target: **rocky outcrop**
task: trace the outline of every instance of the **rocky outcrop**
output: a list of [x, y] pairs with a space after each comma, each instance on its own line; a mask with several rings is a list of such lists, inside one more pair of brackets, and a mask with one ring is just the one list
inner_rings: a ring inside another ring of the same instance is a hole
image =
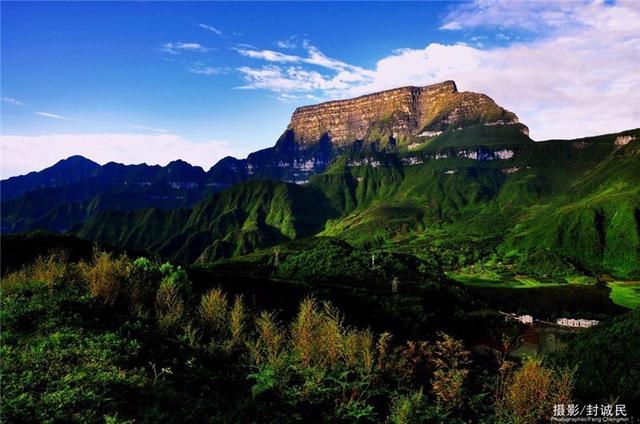
[[285, 131], [274, 147], [265, 149], [252, 153], [245, 159], [237, 159], [230, 157], [224, 158], [211, 168], [208, 174], [207, 185], [217, 191], [226, 188], [243, 181], [254, 179], [277, 180], [300, 184], [306, 183], [311, 176], [324, 171], [329, 164], [332, 154], [332, 145], [328, 137], [324, 136], [314, 144], [308, 145], [302, 145], [295, 142], [293, 131]]
[[635, 139], [632, 136], [628, 135], [624, 136], [620, 136], [616, 137], [615, 142], [614, 142], [617, 147], [621, 147], [626, 145]]
[[[502, 108], [486, 95], [468, 92], [459, 92], [453, 80], [424, 87], [404, 87], [367, 95], [348, 100], [334, 101], [299, 108], [294, 111], [289, 126], [274, 147], [252, 153], [245, 159], [224, 158], [208, 172], [207, 185], [215, 190], [221, 190], [243, 181], [254, 179], [271, 179], [303, 184], [312, 176], [325, 170], [333, 157], [344, 152], [356, 151], [372, 143], [383, 149], [390, 138], [397, 140], [412, 138], [405, 146], [410, 150], [414, 150], [430, 139], [450, 130], [456, 130], [474, 125], [483, 125], [487, 127], [506, 125], [518, 125], [518, 130], [527, 133], [527, 128], [518, 122], [516, 115]], [[468, 154], [477, 160], [494, 159], [492, 155], [487, 156], [473, 151]], [[375, 167], [377, 161], [366, 164]]]
[[348, 144], [353, 141], [371, 139], [382, 134], [395, 138], [412, 136], [433, 137], [449, 129], [456, 129], [476, 124], [493, 125], [509, 125], [518, 123], [517, 116], [499, 106], [490, 98], [483, 94], [467, 92], [459, 92], [453, 80], [422, 87], [404, 87], [367, 95], [348, 100], [332, 101], [316, 105], [297, 108], [293, 114], [288, 129], [293, 131], [299, 144], [311, 144], [317, 142], [324, 134], [328, 134], [333, 144], [338, 146]]

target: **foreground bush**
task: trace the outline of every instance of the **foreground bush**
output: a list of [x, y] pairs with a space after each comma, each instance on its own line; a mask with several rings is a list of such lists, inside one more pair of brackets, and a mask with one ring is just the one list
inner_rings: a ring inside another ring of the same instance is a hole
[[102, 251], [96, 251], [93, 256], [92, 262], [88, 263], [82, 262], [79, 267], [80, 273], [85, 281], [88, 285], [91, 295], [95, 298], [99, 299], [106, 304], [113, 305], [123, 293], [131, 264], [130, 260], [124, 255], [116, 257], [110, 253]]
[[[484, 390], [474, 376], [470, 355], [461, 341], [442, 333], [429, 340], [395, 342], [393, 335], [349, 326], [340, 312], [330, 303], [306, 297], [299, 305], [297, 313], [289, 322], [280, 321], [274, 312], [249, 310], [239, 295], [231, 303], [226, 293], [218, 288], [194, 294], [186, 271], [173, 265], [97, 252], [90, 263], [64, 265], [65, 272], [44, 273], [45, 258], [16, 274], [12, 295], [2, 297], [2, 331], [3, 418], [9, 422], [202, 422], [204, 416], [210, 422], [376, 422], [404, 423], [437, 422], [455, 423], [485, 421], [528, 423], [544, 422], [554, 403], [567, 402], [571, 397], [572, 376], [531, 359], [521, 367], [506, 362], [494, 391]], [[56, 285], [40, 284], [35, 278], [55, 280]], [[478, 398], [486, 407], [477, 408]]]
[[32, 281], [47, 285], [51, 288], [55, 282], [63, 278], [68, 268], [67, 255], [63, 252], [59, 252], [37, 257], [33, 263], [25, 266], [20, 269], [2, 277], [1, 283], [2, 295], [8, 295], [16, 291], [20, 285], [26, 282]]
[[182, 319], [184, 311], [184, 303], [180, 295], [177, 285], [173, 281], [167, 280], [162, 282], [156, 295], [155, 305], [158, 327], [161, 333], [166, 333], [176, 328]]
[[545, 422], [549, 420], [553, 413], [554, 405], [558, 404], [565, 405], [571, 403], [572, 375], [568, 369], [557, 370], [543, 366], [542, 361], [536, 358], [528, 358], [523, 364], [521, 368], [515, 369], [515, 364], [505, 361], [502, 365], [496, 401], [496, 414], [502, 423], [531, 424]]

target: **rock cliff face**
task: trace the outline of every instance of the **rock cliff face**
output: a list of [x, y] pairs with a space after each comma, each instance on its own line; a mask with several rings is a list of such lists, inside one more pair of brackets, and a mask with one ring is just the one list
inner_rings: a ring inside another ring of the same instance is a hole
[[517, 124], [518, 131], [528, 133], [527, 128], [518, 122], [516, 115], [502, 108], [486, 95], [468, 92], [458, 92], [453, 80], [424, 87], [403, 87], [346, 100], [328, 102], [299, 108], [294, 111], [289, 126], [274, 147], [252, 153], [245, 159], [224, 158], [209, 171], [207, 185], [219, 190], [240, 182], [252, 179], [270, 179], [305, 184], [311, 176], [324, 171], [335, 155], [345, 151], [357, 150], [371, 143], [377, 143], [376, 148], [385, 147], [390, 138], [394, 139], [394, 147], [414, 149], [435, 136], [478, 124], [488, 127]]
[[317, 105], [301, 107], [295, 110], [288, 128], [294, 132], [297, 142], [303, 144], [314, 143], [327, 133], [334, 145], [344, 145], [356, 140], [365, 140], [383, 134], [398, 137], [420, 136], [427, 137], [435, 136], [448, 129], [456, 129], [474, 124], [503, 125], [519, 123], [516, 115], [502, 108], [486, 95], [468, 92], [458, 92], [454, 81], [448, 81], [438, 84], [421, 87], [403, 87], [346, 100], [325, 102]]

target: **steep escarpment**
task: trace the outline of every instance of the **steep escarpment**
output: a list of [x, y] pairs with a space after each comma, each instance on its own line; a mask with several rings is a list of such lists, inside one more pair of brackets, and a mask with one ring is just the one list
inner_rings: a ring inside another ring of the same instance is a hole
[[245, 159], [225, 158], [213, 167], [209, 174], [209, 185], [218, 188], [224, 188], [239, 182], [254, 179], [276, 179], [299, 184], [308, 182], [310, 177], [324, 171], [332, 159], [341, 154], [365, 149], [380, 150], [414, 150], [429, 143], [435, 146], [460, 138], [453, 134], [465, 129], [479, 127], [474, 134], [490, 128], [490, 144], [502, 140], [513, 140], [514, 136], [509, 134], [505, 137], [498, 136], [498, 128], [510, 127], [517, 133], [516, 138], [529, 142], [527, 127], [520, 123], [516, 115], [498, 105], [486, 95], [472, 92], [459, 92], [453, 80], [422, 87], [404, 87], [380, 92], [346, 100], [333, 101], [299, 108], [294, 111], [287, 129], [274, 146], [251, 154]]
[[468, 92], [459, 92], [453, 80], [422, 87], [404, 87], [367, 95], [347, 100], [333, 101], [311, 106], [299, 107], [293, 114], [288, 129], [293, 131], [298, 142], [302, 144], [314, 143], [327, 133], [335, 145], [345, 145], [357, 140], [367, 139], [386, 131], [394, 138], [416, 136], [432, 136], [437, 135], [449, 129], [457, 129], [477, 124], [494, 125], [518, 124], [516, 115], [502, 108], [486, 95]]

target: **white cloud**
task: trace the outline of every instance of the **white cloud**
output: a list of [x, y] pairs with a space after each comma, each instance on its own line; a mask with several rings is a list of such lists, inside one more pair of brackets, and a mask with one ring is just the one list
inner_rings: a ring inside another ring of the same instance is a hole
[[459, 22], [455, 21], [451, 21], [441, 26], [440, 29], [445, 30], [458, 30], [462, 29], [462, 25]]
[[77, 121], [76, 119], [60, 115], [47, 112], [43, 112], [39, 111], [34, 113], [40, 116], [58, 120], [71, 121]]
[[[514, 42], [506, 46], [483, 49], [465, 44], [442, 44], [432, 43], [421, 49], [400, 49], [379, 60], [372, 69], [364, 69], [326, 56], [315, 47], [307, 45], [308, 57], [254, 50], [253, 57], [271, 63], [257, 67], [246, 66], [238, 69], [246, 83], [242, 88], [266, 89], [276, 93], [282, 99], [308, 94], [325, 99], [344, 98], [405, 85], [424, 85], [451, 79], [456, 81], [459, 89], [486, 93], [499, 104], [515, 112], [530, 129], [534, 139], [569, 138], [619, 131], [640, 126], [640, 2], [627, 0], [611, 5], [597, 0], [589, 3], [561, 2], [526, 2], [516, 3], [500, 1], [464, 3], [446, 19], [445, 26], [457, 21], [460, 25], [511, 27], [528, 16], [533, 22], [522, 24], [533, 30], [545, 29], [543, 34], [528, 42]], [[304, 65], [316, 65], [319, 69], [309, 69]]]
[[200, 74], [209, 76], [214, 75], [218, 75], [223, 73], [227, 73], [228, 69], [223, 67], [215, 67], [207, 66], [195, 65], [189, 68], [189, 72], [197, 74]]
[[[350, 89], [353, 85], [371, 81], [372, 72], [336, 59], [329, 58], [317, 48], [305, 41], [303, 44], [308, 56], [292, 55], [270, 50], [261, 50], [246, 48], [234, 49], [244, 56], [272, 63], [258, 68], [246, 66], [237, 68], [245, 81], [245, 85], [237, 87], [243, 89], [264, 89], [276, 92], [279, 98], [287, 101], [304, 98], [309, 99], [316, 99], [321, 98], [313, 92], [326, 96], [333, 96]], [[311, 65], [317, 67], [316, 69], [307, 69], [302, 65]], [[327, 70], [336, 74], [330, 75], [325, 74]], [[288, 64], [286, 66], [272, 64]], [[300, 92], [306, 93], [302, 96]]]
[[22, 102], [14, 98], [8, 97], [4, 96], [6, 97], [2, 97], [2, 101], [5, 103], [6, 103], [18, 106], [25, 106], [25, 103]]
[[202, 23], [197, 24], [199, 27], [211, 32], [212, 32], [220, 36], [223, 36], [222, 31], [213, 26]]
[[305, 41], [303, 44], [307, 52], [307, 57], [287, 54], [271, 50], [261, 50], [250, 48], [234, 48], [237, 52], [246, 57], [277, 63], [296, 63], [313, 65], [336, 71], [351, 71], [366, 74], [366, 70], [360, 67], [355, 66], [339, 60], [328, 57], [316, 47]]
[[[207, 170], [220, 159], [228, 155], [242, 156], [246, 152], [238, 151], [225, 141], [211, 141], [200, 143], [191, 142], [176, 134], [125, 134], [103, 133], [101, 134], [54, 134], [38, 136], [4, 135], [0, 137], [2, 157], [0, 171], [2, 178], [23, 174], [50, 166], [59, 160], [70, 156], [79, 154], [102, 164], [111, 161], [123, 163], [143, 163], [164, 165], [176, 159], [182, 159], [194, 165], [198, 165]], [[52, 155], [52, 146], [55, 146], [55, 155]]]
[[[595, 6], [599, 8], [611, 7], [601, 0], [574, 0], [570, 1], [560, 0], [522, 1], [516, 4], [508, 0], [477, 0], [459, 4], [445, 17], [444, 23], [439, 29], [454, 31], [470, 28], [496, 28], [522, 30], [536, 32], [562, 30], [569, 26], [573, 26], [579, 23], [585, 10]], [[638, 3], [636, 0], [619, 0], [616, 5], [624, 8], [637, 7]]]
[[279, 48], [284, 49], [293, 49], [297, 48], [297, 43], [295, 42], [293, 37], [283, 40], [278, 40], [275, 45]]
[[270, 50], [254, 50], [248, 49], [236, 48], [235, 50], [243, 56], [255, 59], [259, 59], [271, 62], [286, 63], [298, 63], [302, 61], [302, 58], [298, 56], [290, 55]]
[[198, 43], [190, 42], [167, 42], [162, 47], [162, 51], [171, 54], [178, 54], [185, 51], [194, 52], [206, 52], [210, 50], [209, 48], [205, 47]]
[[590, 0], [574, 0], [570, 1], [560, 0], [522, 1], [516, 3], [506, 0], [476, 0], [457, 5], [448, 15], [440, 29], [454, 31], [466, 28], [479, 28], [477, 27], [517, 29], [536, 32], [565, 26], [574, 22], [576, 12], [589, 4]]
[[168, 133], [168, 130], [159, 128], [152, 127], [136, 124], [130, 124], [129, 127], [149, 131], [161, 133]]

